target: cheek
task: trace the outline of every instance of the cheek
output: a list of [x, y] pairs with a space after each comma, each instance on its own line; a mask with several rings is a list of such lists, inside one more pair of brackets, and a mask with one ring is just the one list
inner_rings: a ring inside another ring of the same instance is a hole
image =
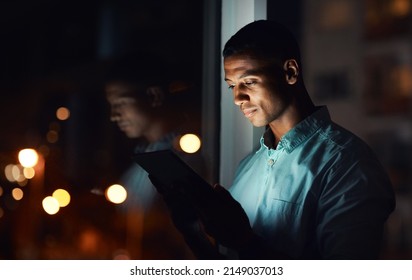
[[276, 100], [275, 96], [274, 96], [273, 92], [266, 90], [261, 90], [261, 91], [254, 93], [256, 94], [251, 95], [254, 100], [255, 103], [259, 104], [262, 108], [266, 108], [271, 106]]
[[266, 117], [271, 118], [274, 114], [278, 114], [279, 110], [280, 112], [285, 105], [285, 101], [273, 92], [265, 92], [265, 94], [262, 94], [259, 98], [259, 105], [266, 116]]
[[150, 125], [150, 119], [148, 115], [142, 112], [134, 110], [134, 111], [129, 112], [128, 118], [130, 122], [131, 122], [140, 127], [145, 127], [149, 125]]
[[134, 106], [129, 106], [125, 108], [124, 107], [123, 114], [128, 117], [126, 118], [132, 119], [136, 119], [140, 118], [141, 114], [141, 112]]

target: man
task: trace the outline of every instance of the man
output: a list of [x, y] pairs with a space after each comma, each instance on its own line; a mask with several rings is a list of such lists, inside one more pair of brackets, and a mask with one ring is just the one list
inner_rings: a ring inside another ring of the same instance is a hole
[[[190, 206], [194, 208], [207, 233], [220, 244], [234, 251], [238, 258], [346, 259], [378, 259], [385, 221], [395, 206], [393, 188], [384, 170], [368, 146], [353, 134], [331, 121], [327, 108], [315, 106], [310, 98], [303, 81], [299, 47], [291, 33], [276, 22], [261, 20], [248, 24], [240, 30], [227, 42], [223, 51], [225, 80], [233, 93], [234, 102], [254, 126], [268, 128], [261, 139], [259, 149], [244, 159], [239, 166], [230, 193], [217, 184], [214, 188], [215, 198], [206, 203], [197, 201]], [[185, 223], [178, 219], [180, 229], [184, 236], [195, 236], [181, 224]], [[201, 257], [204, 245], [198, 246], [192, 241], [192, 249]], [[183, 193], [190, 200], [200, 200], [193, 194]], [[169, 208], [175, 216], [177, 211], [169, 201]], [[221, 256], [212, 254], [206, 250], [206, 258]]]
[[[144, 53], [120, 59], [112, 63], [109, 67], [104, 90], [111, 110], [110, 118], [129, 139], [137, 141], [133, 152], [138, 153], [177, 148], [176, 143], [180, 135], [185, 132], [184, 125], [186, 119], [183, 108], [176, 108], [171, 105], [170, 86], [165, 73], [164, 63], [155, 60], [153, 55]], [[122, 175], [121, 182], [127, 190], [127, 199], [121, 208], [126, 217], [126, 226], [127, 238], [126, 245], [131, 259], [183, 259], [192, 257], [180, 236], [172, 224], [163, 202], [159, 197], [155, 189], [148, 178], [147, 173], [137, 163], [132, 163], [128, 170]]]

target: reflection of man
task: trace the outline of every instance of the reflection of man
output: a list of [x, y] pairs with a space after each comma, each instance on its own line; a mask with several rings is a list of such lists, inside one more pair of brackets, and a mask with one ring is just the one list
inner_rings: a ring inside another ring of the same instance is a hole
[[[128, 138], [136, 139], [140, 141], [133, 152], [145, 152], [168, 149], [173, 149], [174, 143], [179, 134], [182, 123], [184, 119], [177, 108], [171, 108], [167, 105], [168, 91], [160, 71], [160, 67], [146, 57], [134, 60], [129, 59], [115, 64], [109, 72], [109, 77], [105, 86], [106, 97], [111, 109], [111, 114], [110, 118]], [[159, 199], [156, 191], [148, 178], [148, 174], [137, 164], [133, 164], [122, 177], [122, 184], [126, 187], [128, 194], [127, 200], [123, 206], [127, 214], [128, 246], [132, 258], [153, 259], [165, 259], [188, 258], [185, 243], [179, 242], [181, 238], [173, 227], [169, 218], [163, 207], [163, 202]]]
[[[188, 205], [186, 211], [199, 212], [199, 218], [210, 235], [241, 258], [343, 259], [371, 259], [378, 258], [385, 220], [394, 208], [394, 194], [387, 175], [367, 145], [351, 133], [331, 121], [326, 107], [318, 107], [313, 104], [304, 85], [298, 45], [292, 35], [282, 26], [270, 21], [257, 21], [246, 26], [236, 33], [226, 44], [223, 52], [225, 79], [233, 94], [234, 102], [254, 126], [268, 128], [261, 139], [260, 148], [242, 161], [239, 166], [230, 193], [217, 184], [214, 188], [216, 198], [211, 201]], [[197, 256], [210, 255], [210, 246], [205, 250], [204, 242], [194, 242], [192, 227], [181, 226], [186, 222], [179, 219], [180, 229], [185, 236], [191, 236], [192, 248]], [[168, 202], [173, 215], [185, 211]], [[193, 215], [185, 224], [194, 224]], [[202, 235], [198, 234], [200, 240], [205, 240]], [[161, 190], [162, 186], [156, 185]]]

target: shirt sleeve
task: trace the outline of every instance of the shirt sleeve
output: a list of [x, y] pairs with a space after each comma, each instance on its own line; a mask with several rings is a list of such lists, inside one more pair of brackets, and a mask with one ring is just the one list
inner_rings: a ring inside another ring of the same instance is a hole
[[339, 158], [325, 174], [323, 181], [323, 188], [320, 194], [317, 212], [317, 221], [316, 236], [318, 249], [323, 259], [375, 259], [379, 257], [385, 221], [393, 210], [395, 205], [394, 193], [390, 182], [384, 170], [376, 160], [366, 157], [359, 160], [354, 160], [350, 158], [346, 160]]

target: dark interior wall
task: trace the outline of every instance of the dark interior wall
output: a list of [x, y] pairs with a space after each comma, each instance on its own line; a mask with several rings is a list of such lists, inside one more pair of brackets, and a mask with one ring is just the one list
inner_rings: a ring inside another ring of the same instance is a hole
[[302, 28], [302, 19], [303, 21], [302, 12], [302, 3], [301, 5], [302, 0], [279, 1], [275, 1], [267, 0], [267, 18], [271, 20], [275, 20], [285, 25], [295, 34], [296, 38], [300, 41], [302, 36], [301, 32]]

